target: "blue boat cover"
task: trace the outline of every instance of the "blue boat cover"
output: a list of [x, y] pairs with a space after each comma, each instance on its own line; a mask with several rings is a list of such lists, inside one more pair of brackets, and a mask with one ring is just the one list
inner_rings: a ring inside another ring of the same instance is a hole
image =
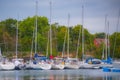
[[35, 59], [40, 60], [46, 60], [49, 59], [45, 56], [40, 56], [36, 53], [34, 56]]
[[112, 64], [113, 61], [111, 57], [108, 57], [107, 60], [103, 60], [101, 61], [108, 64]]
[[103, 72], [111, 72], [111, 69], [107, 67], [103, 67], [102, 70], [103, 68]]

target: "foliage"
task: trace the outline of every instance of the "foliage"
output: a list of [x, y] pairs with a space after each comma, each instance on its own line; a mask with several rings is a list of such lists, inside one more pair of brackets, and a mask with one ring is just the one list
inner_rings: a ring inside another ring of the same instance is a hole
[[[18, 51], [22, 53], [24, 52], [25, 53], [20, 55], [22, 56], [28, 56], [31, 50], [32, 42], [33, 40], [33, 52], [34, 54], [34, 50], [35, 36], [36, 16], [32, 16], [34, 17], [29, 17], [23, 20], [18, 22]], [[17, 20], [15, 19], [10, 18], [0, 22], [0, 47], [2, 48], [2, 52], [6, 53], [4, 54], [9, 56], [11, 55], [12, 56], [14, 55], [6, 52], [13, 51], [11, 52], [15, 53], [16, 33]], [[41, 54], [46, 55], [47, 49], [47, 45], [49, 49], [48, 50], [49, 56], [50, 54], [50, 42], [48, 46], [47, 42], [49, 41], [49, 33], [50, 25], [47, 18], [43, 16], [37, 16], [37, 52], [39, 53], [43, 53]], [[60, 55], [57, 53], [62, 53], [63, 49], [63, 46], [65, 40], [65, 53], [67, 53], [67, 41], [68, 35], [67, 33], [68, 27], [61, 25], [57, 24], [59, 23], [53, 23], [55, 24], [51, 24], [52, 32], [52, 52], [54, 56]], [[90, 34], [88, 30], [86, 29], [84, 29], [84, 36], [85, 54], [87, 55], [91, 55], [97, 58], [101, 58], [102, 54], [102, 51], [103, 47], [101, 44], [100, 47], [96, 47], [93, 42], [95, 38], [100, 38], [104, 39], [105, 37], [105, 33], [102, 33]], [[71, 54], [72, 53], [74, 57], [75, 57], [77, 50], [77, 46], [79, 50], [78, 53], [78, 57], [81, 58], [82, 58], [82, 26], [80, 25], [74, 25], [76, 26], [69, 27], [69, 33], [70, 41], [69, 39], [70, 44], [69, 49]], [[114, 34], [110, 35], [110, 48], [111, 56], [116, 58], [120, 58], [119, 51], [120, 53], [120, 33], [116, 32], [118, 33], [112, 33]], [[76, 45], [78, 45], [78, 41], [79, 35], [80, 34], [79, 46]], [[65, 37], [66, 34], [66, 39]], [[116, 42], [115, 40], [116, 38]], [[115, 44], [115, 48], [114, 46]]]
[[120, 58], [120, 33], [118, 32], [113, 33], [110, 37], [110, 51], [111, 49], [110, 53], [111, 51], [111, 56], [114, 58]]
[[103, 33], [96, 33], [95, 36], [96, 38], [100, 38], [104, 39], [105, 37], [105, 33], [101, 32]]

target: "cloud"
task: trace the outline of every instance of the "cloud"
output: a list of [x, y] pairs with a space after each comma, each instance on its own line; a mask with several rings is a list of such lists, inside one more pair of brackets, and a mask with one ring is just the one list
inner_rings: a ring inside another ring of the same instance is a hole
[[[108, 19], [110, 23], [110, 31], [111, 33], [115, 31], [115, 27], [117, 23], [118, 13], [118, 11], [120, 7], [120, 0], [38, 0], [38, 15], [41, 16], [45, 16], [49, 18], [50, 16], [50, 6], [49, 2], [52, 1], [52, 23], [57, 22], [62, 25], [67, 25], [67, 16], [69, 12], [71, 16], [70, 21], [70, 25], [73, 26], [79, 24], [81, 24], [82, 12], [81, 7], [83, 3], [84, 5], [84, 24], [85, 26], [91, 33], [102, 32], [104, 31], [104, 18], [106, 14], [108, 15]], [[0, 20], [3, 20], [10, 17], [13, 18], [17, 18], [17, 15], [19, 12], [20, 16], [20, 20], [24, 19], [29, 16], [34, 16], [35, 14], [35, 1], [37, 0], [10, 0], [12, 1], [6, 0], [1, 0], [0, 3], [0, 8], [1, 12], [0, 16]], [[120, 32], [120, 29], [119, 30]]]

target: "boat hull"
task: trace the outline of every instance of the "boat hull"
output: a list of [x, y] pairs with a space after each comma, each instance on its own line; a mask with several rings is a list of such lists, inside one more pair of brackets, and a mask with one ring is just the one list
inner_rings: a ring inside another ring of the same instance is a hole
[[14, 70], [15, 69], [15, 65], [13, 63], [9, 62], [7, 63], [0, 63], [0, 70]]
[[62, 64], [53, 64], [52, 67], [52, 69], [56, 70], [60, 70], [64, 69], [65, 66]]

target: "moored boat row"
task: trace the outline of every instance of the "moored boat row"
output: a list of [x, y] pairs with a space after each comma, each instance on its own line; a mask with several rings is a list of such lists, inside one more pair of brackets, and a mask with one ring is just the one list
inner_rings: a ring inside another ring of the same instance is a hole
[[[69, 26], [70, 28], [69, 24], [70, 14], [68, 16], [68, 30], [67, 28], [65, 35], [65, 39], [63, 40], [67, 40], [67, 56], [68, 58], [66, 59], [63, 58], [49, 59], [45, 56], [38, 56], [37, 54], [35, 58], [34, 56], [34, 60], [30, 60], [26, 62], [25, 63], [23, 59], [18, 59], [17, 55], [18, 39], [18, 22], [17, 20], [16, 35], [16, 58], [11, 61], [7, 60], [7, 58], [3, 58], [2, 56], [2, 59], [0, 61], [0, 70], [14, 70], [12, 69], [19, 70], [29, 69], [42, 70], [58, 69], [62, 70], [63, 69], [97, 69], [105, 67], [112, 68], [110, 67], [114, 67], [112, 63], [108, 63], [108, 61], [104, 61], [96, 59], [92, 59], [89, 61], [85, 61], [84, 58], [84, 52], [85, 54], [84, 47], [84, 25], [82, 24], [82, 54], [83, 60], [81, 61], [79, 61], [77, 55], [78, 57], [78, 52], [80, 36], [80, 31], [79, 34], [77, 49], [76, 58], [69, 58], [69, 37], [70, 37], [69, 32]], [[33, 32], [33, 36], [32, 47], [33, 49], [33, 41], [36, 41], [34, 42], [35, 44], [35, 53], [34, 51], [35, 55], [38, 51], [37, 48], [38, 47], [37, 44], [38, 44], [37, 41], [37, 21], [38, 23], [37, 18], [37, 8], [38, 4], [36, 1], [36, 14], [35, 18], [36, 18], [35, 28]], [[48, 44], [49, 44], [51, 49], [50, 50], [50, 55], [52, 55], [52, 43], [51, 26], [51, 17], [50, 19], [50, 29], [48, 33]], [[64, 41], [63, 51], [65, 52], [65, 43], [66, 41]], [[84, 8], [82, 5], [82, 12]], [[50, 2], [50, 6], [51, 8], [51, 4]], [[82, 18], [82, 22], [83, 22], [83, 20]], [[110, 41], [106, 42], [107, 43]], [[32, 49], [31, 52], [32, 54]], [[83, 15], [83, 11], [82, 14]], [[83, 18], [83, 16], [81, 17]], [[50, 38], [50, 42], [49, 40]], [[50, 12], [51, 14], [51, 11]], [[107, 44], [106, 45], [107, 47]]]
[[6, 58], [3, 57], [1, 61], [0, 62], [0, 70], [29, 70], [27, 69], [32, 70], [52, 70], [50, 69], [54, 70], [58, 70], [69, 69], [100, 69], [105, 67], [110, 68], [114, 67], [113, 64], [111, 64], [103, 63], [101, 59], [101, 62], [97, 63], [99, 62], [94, 63], [96, 62], [92, 63], [94, 62], [89, 63], [77, 60], [78, 59], [72, 58], [67, 59], [61, 58], [49, 59], [44, 57], [44, 60], [42, 55], [42, 57], [40, 56], [36, 58], [34, 59], [36, 60], [32, 60], [24, 62], [24, 60], [22, 59], [17, 59], [20, 61], [15, 61], [15, 59], [14, 59], [11, 61], [10, 61]]

